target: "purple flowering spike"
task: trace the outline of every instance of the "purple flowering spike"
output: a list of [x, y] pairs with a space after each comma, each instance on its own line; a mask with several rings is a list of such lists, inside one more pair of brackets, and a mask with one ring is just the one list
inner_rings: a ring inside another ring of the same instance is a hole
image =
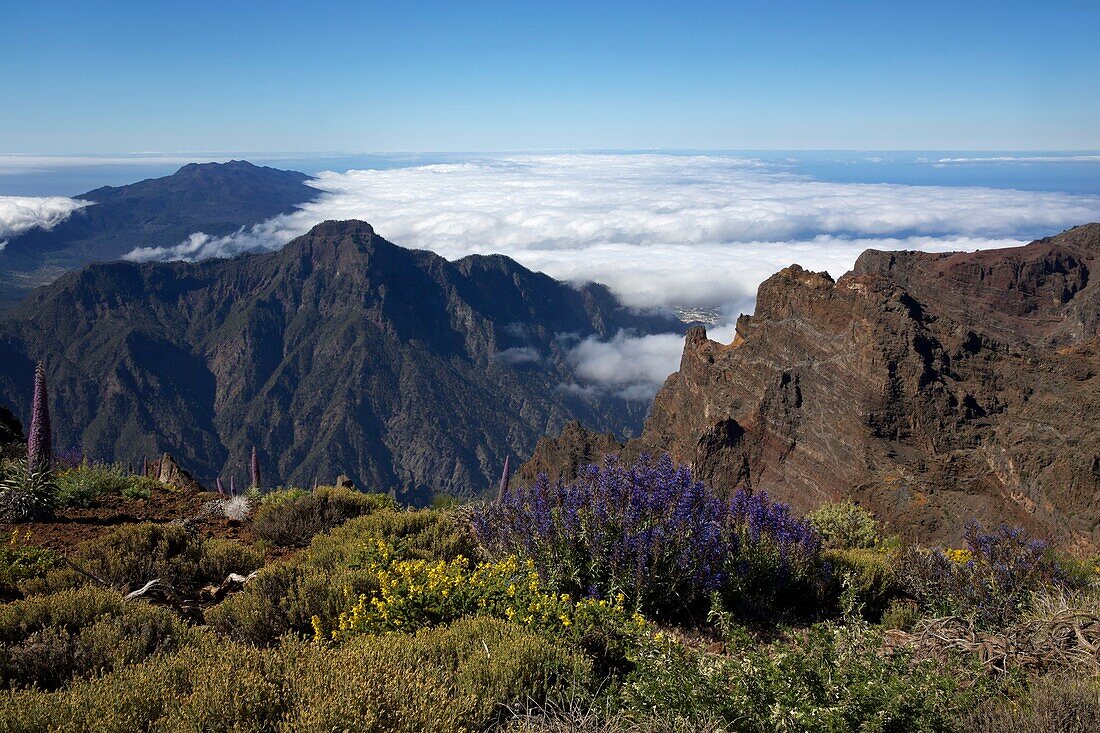
[[35, 473], [48, 470], [51, 462], [52, 438], [44, 364], [40, 362], [36, 366], [31, 416], [31, 422], [28, 441], [28, 472]]
[[261, 483], [261, 476], [259, 463], [255, 446], [252, 447], [250, 468], [251, 476], [251, 487], [255, 488], [259, 488]]
[[219, 495], [224, 495], [225, 491], [220, 477], [216, 478], [216, 490]]
[[499, 484], [498, 496], [498, 500], [502, 500], [507, 494], [510, 481], [510, 456], [506, 456], [506, 458]]

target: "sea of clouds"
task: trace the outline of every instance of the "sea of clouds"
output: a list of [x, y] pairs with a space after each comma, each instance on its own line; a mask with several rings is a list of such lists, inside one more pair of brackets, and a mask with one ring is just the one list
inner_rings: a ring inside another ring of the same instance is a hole
[[[297, 211], [223, 238], [197, 233], [173, 248], [134, 250], [130, 259], [196, 259], [278, 247], [322, 220], [358, 218], [369, 221], [380, 235], [404, 246], [430, 249], [452, 259], [475, 253], [501, 252], [562, 280], [604, 282], [629, 306], [717, 308], [726, 316], [711, 337], [729, 340], [737, 313], [751, 311], [756, 288], [764, 278], [792, 262], [840, 276], [865, 248], [946, 251], [1011, 246], [1100, 217], [1100, 198], [1081, 195], [979, 188], [840, 183], [815, 180], [780, 166], [749, 158], [708, 156], [567, 154], [514, 156], [455, 164], [320, 174], [313, 183], [323, 194]], [[680, 335], [635, 336], [620, 334], [607, 342], [590, 339], [575, 346], [569, 354], [581, 383], [576, 389], [610, 389], [628, 398], [649, 399], [678, 362], [683, 343]], [[508, 362], [532, 361], [536, 355], [516, 352], [501, 355]]]
[[[321, 173], [310, 183], [321, 191], [317, 199], [298, 210], [221, 238], [197, 232], [174, 247], [136, 249], [127, 256], [131, 260], [200, 259], [277, 248], [325, 219], [363, 219], [381, 235], [402, 246], [429, 249], [452, 259], [475, 253], [505, 253], [527, 266], [573, 282], [598, 281], [608, 285], [626, 304], [642, 308], [669, 307], [716, 308], [727, 316], [711, 337], [731, 338], [730, 324], [739, 312], [751, 311], [756, 288], [768, 275], [792, 263], [840, 276], [866, 248], [944, 251], [1014, 246], [1077, 224], [1100, 219], [1100, 196], [987, 188], [834, 182], [812, 179], [785, 166], [745, 157], [644, 154], [557, 154], [506, 156], [466, 162], [388, 169]], [[583, 389], [610, 389], [631, 398], [648, 399], [678, 363], [683, 340], [677, 335], [635, 337], [623, 333], [608, 341], [589, 340], [576, 345], [570, 354]], [[501, 355], [504, 361], [529, 364], [538, 355], [516, 352]]]

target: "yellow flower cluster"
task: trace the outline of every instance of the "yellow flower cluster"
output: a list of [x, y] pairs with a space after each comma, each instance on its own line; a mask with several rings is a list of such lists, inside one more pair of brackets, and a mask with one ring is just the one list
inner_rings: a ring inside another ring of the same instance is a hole
[[944, 552], [947, 558], [954, 563], [961, 565], [968, 563], [973, 559], [973, 553], [968, 549], [948, 549]]
[[583, 599], [575, 602], [568, 594], [558, 594], [545, 587], [532, 562], [521, 563], [515, 556], [493, 563], [479, 563], [474, 568], [466, 558], [460, 557], [450, 561], [395, 560], [393, 549], [379, 540], [369, 566], [378, 584], [375, 592], [348, 599], [351, 606], [339, 616], [335, 629], [328, 634], [319, 618], [312, 621], [316, 638], [338, 640], [361, 634], [408, 631], [469, 616], [493, 616], [531, 627], [569, 635], [581, 634], [594, 627], [613, 627], [620, 632], [630, 634], [643, 632], [645, 621], [639, 614], [628, 614], [622, 594], [612, 600]]

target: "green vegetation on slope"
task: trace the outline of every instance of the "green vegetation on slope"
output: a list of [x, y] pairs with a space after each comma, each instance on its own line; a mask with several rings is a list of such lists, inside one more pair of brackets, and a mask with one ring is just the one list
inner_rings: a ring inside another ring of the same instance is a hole
[[[386, 498], [334, 489], [275, 492], [239, 502], [257, 546], [203, 536], [184, 524], [124, 524], [68, 553], [84, 574], [15, 538], [0, 569], [23, 597], [0, 607], [0, 731], [334, 731], [684, 732], [693, 731], [1054, 731], [1091, 731], [1100, 712], [1100, 660], [1075, 654], [1068, 636], [1041, 659], [1008, 654], [997, 665], [960, 642], [937, 645], [920, 633], [932, 616], [954, 613], [988, 644], [1072, 613], [1082, 638], [1100, 640], [1100, 573], [1095, 562], [1065, 557], [1013, 530], [970, 528], [967, 548], [920, 548], [881, 536], [881, 527], [850, 505], [825, 508], [806, 523], [760, 497], [735, 497], [727, 507], [679, 467], [652, 463], [596, 468], [575, 484], [506, 490], [493, 504], [406, 510]], [[139, 587], [157, 577], [199, 609], [181, 618], [170, 601], [125, 600], [120, 589]], [[258, 569], [238, 592], [204, 596], [203, 588]]]

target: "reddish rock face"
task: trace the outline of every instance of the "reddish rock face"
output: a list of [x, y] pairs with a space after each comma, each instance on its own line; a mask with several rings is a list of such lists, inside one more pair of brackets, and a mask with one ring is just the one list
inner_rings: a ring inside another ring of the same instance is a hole
[[575, 477], [580, 466], [600, 462], [606, 454], [619, 452], [623, 446], [611, 433], [597, 433], [586, 429], [577, 421], [571, 421], [565, 425], [559, 437], [544, 436], [538, 440], [533, 457], [520, 468], [511, 480], [518, 485], [529, 485], [534, 482], [540, 473], [545, 473], [552, 480]]
[[1100, 547], [1100, 285], [1088, 278], [1100, 252], [1100, 224], [1090, 224], [1022, 247], [973, 253], [864, 252], [853, 270], [835, 282], [827, 275], [789, 266], [760, 285], [755, 315], [740, 318], [732, 345], [710, 342], [701, 328], [688, 333], [679, 371], [670, 376], [655, 400], [641, 436], [623, 447], [624, 454], [665, 451], [693, 465], [698, 475], [720, 490], [765, 490], [802, 512], [843, 496], [857, 499], [905, 536], [926, 541], [958, 542], [967, 519], [1022, 526], [1067, 545]]

